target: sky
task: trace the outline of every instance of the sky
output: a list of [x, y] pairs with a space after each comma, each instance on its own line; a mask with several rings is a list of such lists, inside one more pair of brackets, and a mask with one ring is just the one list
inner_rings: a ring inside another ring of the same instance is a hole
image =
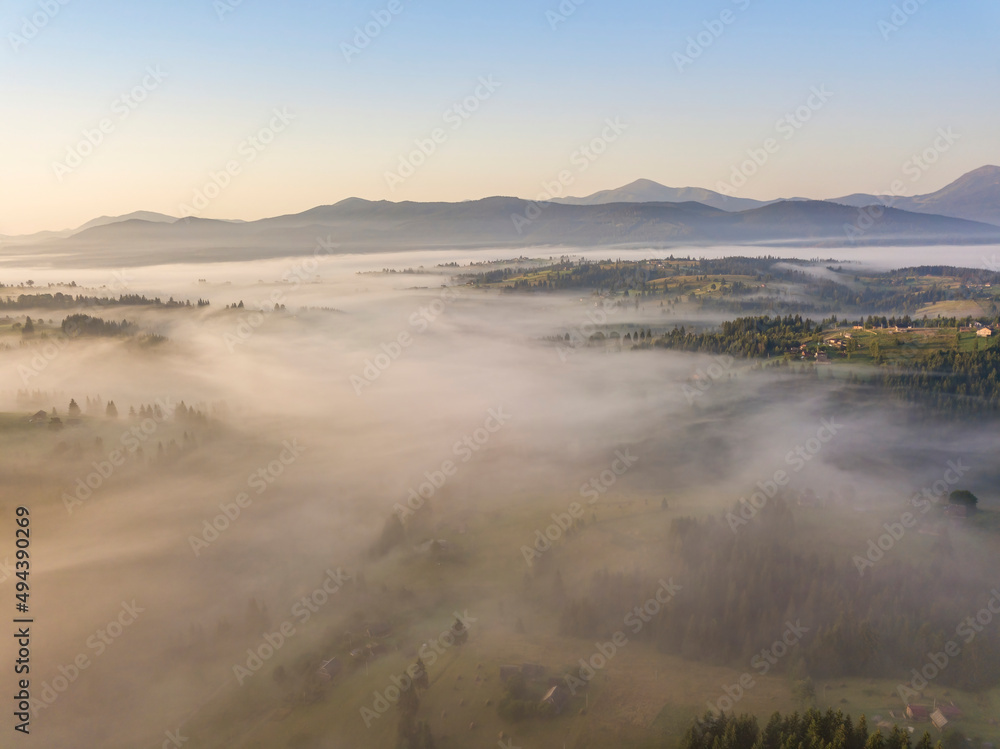
[[354, 196], [375, 200], [458, 201], [505, 194], [533, 199], [586, 194], [646, 178], [674, 187], [700, 186], [750, 198], [833, 197], [855, 192], [885, 193], [899, 179], [903, 194], [930, 193], [979, 165], [1000, 163], [1000, 45], [1000, 5], [994, 0], [718, 0], [707, 2], [615, 0], [505, 0], [501, 3], [401, 0], [330, 2], [243, 0], [144, 0], [140, 4], [97, 0], [8, 0], [0, 12], [0, 235], [73, 228], [95, 217], [137, 211], [245, 220], [297, 212]]

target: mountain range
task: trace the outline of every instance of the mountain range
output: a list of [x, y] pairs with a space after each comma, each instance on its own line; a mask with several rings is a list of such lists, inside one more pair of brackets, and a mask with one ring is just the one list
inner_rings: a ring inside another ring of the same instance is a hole
[[[927, 194], [911, 196], [859, 193], [833, 198], [825, 201], [858, 207], [873, 205], [885, 205], [912, 212], [934, 214], [1000, 225], [1000, 167], [987, 165], [967, 173], [938, 191]], [[613, 203], [678, 202], [695, 201], [727, 211], [739, 211], [762, 207], [779, 201], [763, 201], [728, 196], [705, 188], [671, 188], [647, 179], [641, 179], [616, 189], [600, 191], [585, 197], [554, 198], [552, 202], [573, 205], [593, 205]], [[803, 197], [786, 200], [803, 201]]]
[[541, 203], [510, 197], [494, 197], [457, 203], [368, 201], [356, 197], [294, 214], [243, 222], [191, 217], [179, 219], [159, 213], [139, 212], [119, 217], [100, 217], [70, 232], [5, 238], [2, 254], [48, 255], [52, 262], [66, 262], [76, 255], [96, 264], [230, 260], [297, 255], [315, 250], [320, 239], [335, 242], [343, 251], [360, 252], [437, 247], [489, 248], [496, 247], [629, 245], [638, 246], [793, 243], [830, 246], [858, 244], [930, 244], [1000, 242], [1000, 167], [987, 166], [969, 173], [937, 192], [906, 198], [859, 194], [823, 201], [802, 199], [759, 201], [731, 198], [700, 188], [671, 188], [646, 180], [589, 196]]

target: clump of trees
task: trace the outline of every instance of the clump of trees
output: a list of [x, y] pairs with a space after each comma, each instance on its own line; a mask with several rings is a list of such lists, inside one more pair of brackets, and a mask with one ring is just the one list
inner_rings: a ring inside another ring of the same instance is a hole
[[888, 391], [898, 400], [921, 403], [946, 413], [972, 415], [1000, 409], [1000, 349], [992, 347], [983, 351], [961, 352], [950, 350], [935, 351], [923, 358], [909, 361], [905, 367], [888, 367], [877, 372], [872, 382]]
[[112, 337], [131, 334], [135, 332], [136, 326], [124, 319], [120, 322], [108, 321], [85, 314], [73, 314], [64, 319], [61, 325], [61, 329], [64, 334], [75, 337], [83, 336], [106, 337]]
[[838, 711], [829, 710], [825, 713], [812, 709], [802, 714], [795, 713], [787, 717], [775, 712], [762, 730], [755, 716], [747, 715], [740, 716], [708, 713], [687, 730], [680, 744], [680, 749], [781, 749], [785, 747], [809, 747], [813, 749], [934, 749], [935, 745], [929, 733], [925, 732], [916, 744], [911, 743], [909, 732], [895, 725], [887, 736], [878, 731], [870, 734], [864, 715], [855, 723], [850, 716]]
[[967, 490], [957, 490], [950, 493], [949, 498], [949, 504], [963, 506], [970, 512], [976, 511], [978, 504], [978, 498], [971, 492]]
[[[65, 309], [85, 307], [130, 306], [159, 306], [172, 308], [192, 306], [190, 300], [180, 301], [169, 298], [165, 303], [159, 298], [148, 298], [143, 295], [133, 294], [121, 294], [118, 298], [65, 294], [61, 292], [51, 293], [21, 294], [16, 297], [0, 297], [0, 309]], [[197, 303], [198, 308], [211, 304], [208, 300], [199, 299]]]
[[432, 749], [436, 746], [427, 721], [417, 720], [417, 714], [420, 706], [419, 689], [429, 689], [429, 683], [425, 665], [419, 657], [412, 667], [414, 672], [410, 685], [401, 690], [397, 706], [400, 713], [400, 718], [398, 726], [398, 749]]
[[515, 722], [535, 718], [552, 718], [555, 714], [555, 709], [552, 704], [541, 702], [542, 692], [528, 683], [523, 674], [515, 673], [507, 681], [503, 696], [498, 703], [497, 711], [500, 718], [509, 722]]
[[678, 350], [745, 357], [759, 357], [781, 355], [793, 347], [798, 347], [802, 338], [819, 332], [821, 326], [811, 320], [800, 315], [771, 318], [772, 316], [745, 317], [722, 323], [718, 331], [700, 332], [689, 331], [683, 326], [677, 327], [655, 340], [655, 346]]

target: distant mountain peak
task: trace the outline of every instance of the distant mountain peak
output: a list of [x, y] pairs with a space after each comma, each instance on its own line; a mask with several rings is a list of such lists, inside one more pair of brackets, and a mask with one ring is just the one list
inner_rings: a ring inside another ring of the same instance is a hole
[[992, 165], [984, 165], [965, 174], [961, 179], [965, 177], [980, 176], [989, 176], [1000, 177], [1000, 166]]
[[694, 187], [672, 188], [647, 178], [641, 178], [619, 188], [600, 191], [587, 196], [577, 197], [553, 198], [551, 202], [573, 205], [596, 205], [616, 203], [640, 203], [663, 202], [675, 203], [696, 202], [725, 211], [741, 211], [764, 206], [773, 201], [761, 201], [745, 198], [727, 196], [709, 189]]
[[118, 216], [104, 216], [90, 220], [73, 231], [79, 232], [96, 227], [133, 220], [138, 220], [156, 223], [172, 223], [176, 221], [177, 217], [155, 212], [141, 210]]

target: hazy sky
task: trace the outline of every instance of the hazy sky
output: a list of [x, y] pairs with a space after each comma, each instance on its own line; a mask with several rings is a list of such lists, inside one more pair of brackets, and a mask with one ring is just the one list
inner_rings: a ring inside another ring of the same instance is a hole
[[[335, 2], [243, 0], [146, 0], [130, 3], [101, 0], [10, 0], [0, 8], [0, 234], [73, 227], [99, 215], [143, 210], [245, 219], [298, 211], [350, 197], [399, 200], [464, 200], [499, 194], [535, 197], [564, 170], [572, 181], [563, 193], [583, 195], [645, 177], [673, 186], [719, 187], [752, 150], [774, 137], [778, 147], [735, 194], [759, 199], [783, 196], [831, 197], [855, 191], [886, 192], [894, 179], [904, 179], [909, 194], [930, 192], [983, 163], [1000, 163], [1000, 46], [1000, 5], [993, 0], [723, 0], [699, 2], [511, 0], [471, 3], [450, 0]], [[939, 127], [958, 135], [925, 171], [914, 172], [907, 159], [933, 146]], [[415, 139], [435, 151], [401, 180], [387, 178], [416, 147]], [[603, 134], [616, 139], [599, 142], [592, 160], [578, 150]], [[778, 120], [799, 109], [809, 120], [779, 127]], [[213, 171], [223, 188], [209, 187], [200, 208], [194, 195], [211, 183]], [[468, 97], [476, 112], [445, 114]], [[607, 128], [608, 118], [628, 127], [621, 133]], [[812, 88], [830, 93], [809, 100]]]

